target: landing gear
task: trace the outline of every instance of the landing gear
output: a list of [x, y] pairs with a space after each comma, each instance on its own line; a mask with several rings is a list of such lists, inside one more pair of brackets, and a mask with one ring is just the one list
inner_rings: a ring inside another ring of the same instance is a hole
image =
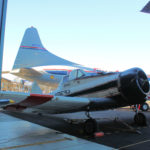
[[149, 107], [150, 106], [146, 103], [142, 103], [144, 104], [141, 104], [141, 110], [144, 111], [148, 111]]
[[134, 117], [134, 120], [135, 124], [139, 125], [140, 126], [145, 126], [147, 121], [146, 118], [146, 117], [143, 113], [139, 113], [138, 110], [138, 105], [135, 106], [136, 112], [135, 110], [136, 113]]
[[[140, 108], [139, 106], [140, 110], [144, 111], [148, 111], [149, 107], [149, 106], [146, 102], [142, 104], [140, 104]], [[131, 107], [133, 111], [136, 111], [136, 105], [132, 105]]]
[[84, 126], [84, 133], [88, 135], [92, 135], [96, 132], [97, 128], [97, 123], [95, 119], [89, 119], [85, 121]]
[[89, 110], [85, 112], [85, 115], [90, 119], [87, 119], [84, 123], [84, 133], [88, 135], [93, 135], [97, 130], [97, 124], [96, 120], [91, 117], [89, 111]]
[[146, 124], [146, 116], [142, 113], [139, 113], [135, 114], [134, 118], [134, 122], [138, 125], [141, 126], [145, 126]]
[[87, 118], [92, 119], [92, 116], [91, 118], [90, 113], [88, 109], [85, 113], [85, 116], [86, 114]]

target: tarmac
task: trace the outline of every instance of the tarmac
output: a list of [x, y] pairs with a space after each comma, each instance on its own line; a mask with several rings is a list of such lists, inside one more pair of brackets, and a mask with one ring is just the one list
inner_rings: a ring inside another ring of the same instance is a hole
[[[100, 149], [109, 149], [132, 150], [142, 150], [140, 149], [149, 150], [150, 148], [150, 111], [146, 112], [142, 112], [147, 116], [147, 125], [140, 127], [134, 124], [133, 118], [135, 113], [131, 109], [127, 108], [121, 108], [123, 109], [118, 109], [105, 111], [91, 112], [91, 117], [96, 118], [98, 124], [98, 128], [99, 132], [103, 132], [104, 136], [97, 137], [93, 136], [88, 136], [84, 134], [83, 129], [83, 122], [87, 119], [84, 112], [76, 113], [53, 115], [42, 114], [32, 113], [32, 110], [23, 112], [4, 112], [0, 114], [6, 115], [4, 121], [8, 117], [12, 117], [13, 118], [8, 118], [8, 122], [6, 121], [7, 126], [11, 126], [7, 128], [10, 129], [12, 125], [13, 120], [18, 119], [20, 120], [16, 123], [19, 124], [16, 132], [21, 132], [26, 133], [30, 132], [32, 134], [25, 134], [26, 138], [24, 139], [30, 139], [30, 136], [41, 132], [39, 130], [37, 127], [33, 127], [37, 125], [41, 128], [47, 127], [45, 128], [42, 134], [43, 140], [48, 142], [50, 141], [54, 141], [57, 139], [52, 139], [48, 136], [54, 137], [57, 135], [65, 135], [59, 139], [64, 139], [69, 143], [70, 147], [67, 149], [73, 149], [73, 144], [71, 147], [71, 141], [74, 141], [68, 139], [74, 139], [78, 140], [77, 144], [83, 141], [87, 144], [92, 145], [84, 148], [92, 149], [96, 149], [98, 145], [101, 146], [107, 146]], [[56, 147], [59, 145], [56, 141], [53, 145], [52, 149], [60, 149]], [[30, 143], [32, 144], [42, 142], [40, 138], [36, 143], [35, 141]], [[1, 139], [0, 142], [0, 147], [4, 148], [8, 146], [5, 145], [1, 145]], [[38, 144], [33, 147], [39, 148], [42, 144]], [[19, 145], [28, 145], [23, 142]], [[0, 121], [3, 122], [3, 118], [0, 117]], [[16, 139], [14, 135], [12, 135], [12, 139]], [[60, 134], [54, 135], [55, 132]], [[33, 126], [30, 130], [29, 126]], [[7, 134], [9, 134], [9, 130], [7, 130]], [[48, 135], [47, 132], [51, 132]], [[67, 140], [65, 139], [67, 134]], [[50, 143], [44, 143], [47, 144], [52, 144]], [[33, 140], [35, 137], [33, 135]], [[61, 145], [66, 145], [65, 143]], [[10, 141], [9, 145], [10, 144], [12, 146]], [[83, 147], [79, 148], [84, 149]], [[5, 137], [4, 135], [1, 137]], [[24, 127], [27, 126], [27, 128]]]
[[94, 142], [93, 142], [73, 136], [59, 132], [55, 130], [44, 127], [41, 126], [36, 124], [13, 117], [6, 114], [0, 113], [0, 150], [8, 150], [12, 149], [17, 150], [42, 150], [40, 149], [47, 150], [78, 150], [88, 150], [93, 149], [93, 147], [97, 150], [101, 149], [108, 150], [112, 150], [112, 148], [107, 146], [101, 145]]

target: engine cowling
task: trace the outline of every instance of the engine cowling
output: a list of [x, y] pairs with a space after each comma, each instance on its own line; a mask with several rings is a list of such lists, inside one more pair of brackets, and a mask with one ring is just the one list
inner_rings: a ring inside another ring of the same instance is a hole
[[147, 94], [149, 91], [149, 82], [147, 77], [143, 70], [139, 68], [133, 68], [131, 69], [130, 69], [120, 73], [118, 82], [119, 90], [120, 91], [122, 96], [123, 96], [127, 103], [131, 104], [140, 103], [138, 104], [145, 102]]

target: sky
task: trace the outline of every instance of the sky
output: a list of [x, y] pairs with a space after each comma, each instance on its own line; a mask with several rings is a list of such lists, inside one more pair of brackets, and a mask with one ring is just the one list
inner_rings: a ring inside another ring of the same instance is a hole
[[150, 74], [150, 62], [149, 64], [150, 56], [150, 14], [139, 12], [149, 0], [128, 0], [124, 1], [118, 0], [8, 0], [7, 11], [5, 34], [4, 52], [3, 61], [3, 70], [11, 70], [23, 36], [26, 29], [32, 26], [37, 28], [42, 42], [45, 48], [56, 55], [79, 64], [89, 67], [98, 68], [108, 71], [115, 71], [117, 70], [122, 71], [134, 67], [140, 67], [148, 74]]

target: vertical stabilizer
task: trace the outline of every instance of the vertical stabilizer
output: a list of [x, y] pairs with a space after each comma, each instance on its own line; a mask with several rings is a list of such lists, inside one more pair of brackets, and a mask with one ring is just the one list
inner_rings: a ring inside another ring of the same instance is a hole
[[41, 89], [38, 85], [36, 81], [34, 81], [32, 85], [31, 92], [31, 93], [36, 94], [42, 94], [42, 90]]
[[55, 55], [51, 53], [46, 49], [44, 47], [41, 42], [37, 29], [33, 27], [26, 29], [25, 33], [20, 46], [16, 59], [14, 64], [13, 69], [22, 68], [27, 68], [39, 66], [56, 65], [76, 66], [78, 66], [78, 64], [72, 62], [64, 59]]

